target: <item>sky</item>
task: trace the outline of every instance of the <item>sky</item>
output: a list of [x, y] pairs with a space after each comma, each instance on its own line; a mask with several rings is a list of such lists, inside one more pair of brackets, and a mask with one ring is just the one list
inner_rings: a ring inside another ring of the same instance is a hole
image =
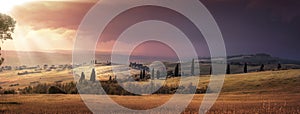
[[[300, 60], [300, 54], [298, 50], [300, 50], [300, 1], [296, 0], [207, 0], [200, 0], [208, 9], [214, 17], [219, 26], [224, 38], [226, 49], [228, 55], [263, 53], [267, 53], [277, 57]], [[13, 17], [17, 22], [13, 40], [6, 40], [2, 46], [3, 50], [29, 51], [42, 51], [65, 50], [72, 50], [78, 27], [86, 14], [98, 0], [7, 0], [1, 0], [0, 13], [5, 13]], [[135, 23], [133, 17], [141, 19], [150, 19], [154, 17], [164, 20], [168, 19], [171, 23], [176, 24], [190, 34], [190, 38], [194, 45], [199, 56], [209, 56], [207, 45], [201, 34], [188, 20], [177, 13], [160, 8], [150, 7], [140, 7], [127, 12], [120, 16], [122, 20], [117, 19], [111, 22], [106, 31], [100, 39], [98, 43], [97, 50], [103, 52], [111, 52], [112, 47], [117, 39], [116, 33], [122, 32], [122, 27], [128, 26], [128, 23]], [[171, 56], [175, 55], [173, 51], [168, 45], [157, 42], [146, 42], [137, 47], [133, 52], [138, 55]], [[155, 29], [163, 31], [162, 27], [156, 27]], [[126, 46], [128, 42], [123, 42], [119, 44]], [[186, 47], [179, 42], [178, 47]], [[133, 37], [143, 37], [142, 34]], [[178, 37], [171, 34], [169, 37]], [[107, 2], [99, 2], [104, 4]]]

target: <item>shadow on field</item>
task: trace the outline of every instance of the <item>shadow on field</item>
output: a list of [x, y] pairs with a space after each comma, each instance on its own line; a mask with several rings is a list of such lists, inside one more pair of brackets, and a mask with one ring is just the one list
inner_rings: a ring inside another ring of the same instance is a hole
[[21, 103], [17, 102], [0, 102], [0, 104], [2, 104], [5, 105], [3, 104], [10, 105], [21, 105]]

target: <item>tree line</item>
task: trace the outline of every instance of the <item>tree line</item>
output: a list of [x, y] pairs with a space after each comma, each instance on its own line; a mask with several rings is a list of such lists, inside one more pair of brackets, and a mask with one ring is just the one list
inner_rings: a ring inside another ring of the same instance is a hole
[[[231, 66], [232, 65], [228, 64], [227, 63], [226, 74], [231, 74]], [[243, 69], [243, 73], [248, 73], [248, 63], [245, 63]], [[263, 64], [261, 64], [259, 69], [257, 70], [259, 71], [262, 72], [260, 71], [265, 71], [265, 65]], [[279, 62], [277, 65], [277, 69], [275, 70], [282, 70], [282, 66]]]

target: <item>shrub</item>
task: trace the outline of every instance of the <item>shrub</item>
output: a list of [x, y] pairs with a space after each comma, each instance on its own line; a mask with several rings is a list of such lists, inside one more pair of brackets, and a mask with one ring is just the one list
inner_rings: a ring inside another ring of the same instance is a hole
[[9, 90], [4, 90], [3, 94], [16, 94], [15, 90], [11, 90], [13, 89]]
[[49, 86], [47, 93], [50, 94], [65, 94], [67, 93], [60, 88], [56, 86], [51, 86], [50, 88]]
[[[83, 80], [83, 81], [79, 83], [73, 82], [66, 83], [60, 84], [62, 83], [50, 84], [39, 84], [35, 86], [30, 86], [26, 87], [23, 89], [19, 89], [20, 92], [24, 94], [77, 94], [79, 93], [78, 89], [79, 89], [81, 94], [98, 94], [119, 95], [136, 95], [125, 90], [118, 82], [114, 80], [110, 81], [100, 81], [100, 83], [95, 82], [87, 80]], [[196, 89], [196, 86], [191, 85], [187, 87], [179, 86], [175, 84], [176, 85], [165, 85], [159, 88], [154, 94], [175, 94], [177, 90], [179, 92], [177, 93], [185, 94], [189, 94], [193, 93], [200, 94], [205, 93], [207, 88], [204, 88]], [[134, 88], [138, 86], [141, 86], [146, 89], [139, 90], [139, 93], [149, 93], [154, 88], [158, 87], [160, 85], [146, 84], [141, 84], [139, 83], [135, 84], [129, 83], [124, 85], [128, 87], [129, 88]], [[152, 86], [157, 86], [155, 87]], [[100, 88], [102, 87], [103, 89]]]

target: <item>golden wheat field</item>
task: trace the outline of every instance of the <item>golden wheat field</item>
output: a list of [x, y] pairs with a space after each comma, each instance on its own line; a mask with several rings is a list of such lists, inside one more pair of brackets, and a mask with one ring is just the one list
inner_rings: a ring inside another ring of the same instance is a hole
[[[210, 114], [218, 114], [222, 113], [231, 114], [241, 114], [245, 113], [254, 114], [280, 114], [285, 113], [292, 114], [296, 114], [300, 113], [300, 70], [283, 70], [281, 71], [274, 71], [258, 72], [243, 74], [238, 74], [226, 75], [225, 81], [220, 95], [214, 105], [208, 112]], [[47, 113], [51, 114], [56, 113], [68, 113], [72, 114], [83, 113], [92, 113], [85, 105], [79, 95], [54, 95], [34, 94], [32, 95], [1, 95], [0, 100], [0, 113], [8, 113], [6, 114], [15, 113]], [[148, 96], [110, 96], [114, 101], [123, 106], [131, 109], [142, 110], [149, 109], [160, 106], [169, 100], [172, 95], [152, 95]], [[183, 113], [198, 113], [199, 107], [202, 101], [204, 94], [199, 94], [194, 96], [194, 97], [190, 104]], [[199, 86], [203, 86], [209, 82], [209, 76], [202, 76], [200, 80]], [[169, 78], [166, 83], [177, 83], [180, 78]], [[155, 113], [171, 113], [172, 110], [176, 110], [176, 108], [173, 109], [163, 110], [159, 112], [152, 112]], [[116, 111], [112, 113], [123, 113]]]
[[[213, 106], [208, 112], [210, 114], [218, 114], [222, 113], [231, 114], [237, 114], [244, 113], [253, 114], [257, 113], [262, 114], [280, 114], [284, 113], [295, 114], [300, 113], [300, 94], [243, 94], [238, 95], [234, 94], [222, 94], [217, 101]], [[92, 113], [85, 105], [81, 100], [79, 95], [7, 95], [1, 96], [1, 100], [0, 109], [1, 113], [8, 113], [6, 114], [15, 113], [50, 113], [48, 114], [61, 113], [75, 114], [80, 113]], [[109, 96], [119, 104], [130, 109], [143, 110], [156, 107], [162, 104], [168, 100], [172, 95], [153, 95], [151, 96]], [[195, 95], [193, 100], [183, 113], [198, 113], [199, 107], [202, 101], [203, 95]], [[160, 112], [154, 112], [165, 114], [177, 109], [172, 109], [168, 110], [163, 110]], [[123, 113], [121, 112], [114, 112], [117, 113]]]

